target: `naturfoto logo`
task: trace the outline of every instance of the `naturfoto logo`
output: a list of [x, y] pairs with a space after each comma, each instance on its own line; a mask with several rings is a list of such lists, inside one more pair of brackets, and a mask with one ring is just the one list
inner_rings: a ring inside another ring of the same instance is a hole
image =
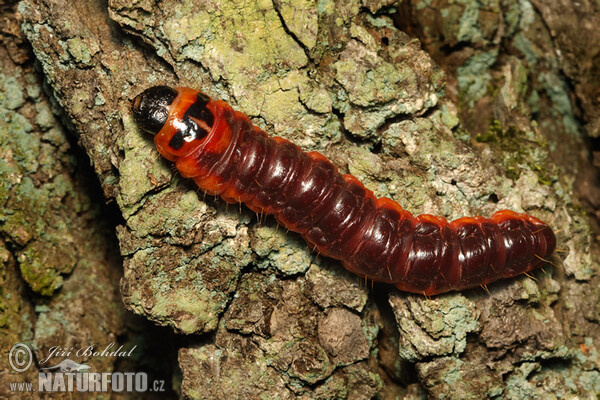
[[[93, 367], [85, 363], [79, 363], [67, 357], [86, 357], [93, 366], [93, 357], [130, 357], [136, 346], [127, 351], [123, 350], [123, 346], [116, 347], [116, 343], [111, 343], [102, 349], [96, 349], [94, 345], [79, 348], [55, 346], [49, 349], [49, 355], [38, 362], [39, 373], [37, 379], [37, 385], [33, 381], [9, 382], [9, 388], [11, 392], [144, 392], [164, 392], [164, 380], [157, 380], [149, 381], [146, 372], [91, 372]], [[9, 362], [13, 370], [18, 373], [24, 372], [33, 365], [34, 357], [29, 345], [18, 343], [12, 347], [9, 356]]]

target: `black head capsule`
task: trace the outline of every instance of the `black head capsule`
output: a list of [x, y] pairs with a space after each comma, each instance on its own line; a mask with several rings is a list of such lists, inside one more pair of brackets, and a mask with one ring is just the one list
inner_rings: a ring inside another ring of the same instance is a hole
[[156, 86], [148, 89], [136, 96], [132, 102], [132, 109], [134, 117], [140, 127], [151, 134], [156, 135], [162, 128], [168, 119], [170, 106], [178, 94], [176, 90], [167, 86]]

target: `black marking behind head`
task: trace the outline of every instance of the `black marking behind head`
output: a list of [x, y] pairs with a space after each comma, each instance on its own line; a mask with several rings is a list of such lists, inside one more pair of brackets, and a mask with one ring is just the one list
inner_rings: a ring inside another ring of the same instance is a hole
[[[183, 146], [185, 142], [189, 142], [193, 140], [200, 140], [209, 134], [205, 127], [211, 128], [214, 122], [214, 117], [211, 111], [205, 106], [210, 102], [210, 98], [203, 93], [199, 93], [196, 100], [188, 109], [185, 113], [182, 121], [182, 126], [173, 136], [169, 143], [170, 147], [178, 151]], [[198, 123], [202, 123], [201, 127]]]
[[210, 98], [205, 94], [200, 92], [197, 96], [196, 102], [193, 103], [185, 113], [185, 117], [192, 117], [198, 120], [203, 120], [209, 127], [213, 127], [214, 119], [212, 112], [205, 106], [210, 102]]
[[177, 96], [177, 91], [171, 87], [165, 86], [155, 86], [146, 90], [135, 98], [132, 103], [132, 109], [134, 117], [141, 128], [150, 133], [155, 135], [160, 131], [166, 122], [169, 114], [169, 107]]
[[177, 131], [170, 140], [168, 145], [172, 148], [176, 150], [178, 150], [183, 146], [184, 142], [184, 137], [181, 131]]
[[180, 149], [184, 144], [185, 142], [189, 142], [196, 139], [202, 139], [209, 134], [205, 129], [201, 127], [192, 119], [186, 114], [182, 122], [182, 127], [174, 134], [169, 143], [169, 146], [176, 150]]

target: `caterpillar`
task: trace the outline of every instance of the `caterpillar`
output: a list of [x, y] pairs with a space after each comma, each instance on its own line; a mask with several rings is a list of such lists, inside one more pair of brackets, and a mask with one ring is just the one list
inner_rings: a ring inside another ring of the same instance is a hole
[[221, 100], [216, 101], [200, 91], [183, 87], [156, 86], [146, 90], [132, 100], [132, 113], [139, 127], [154, 135], [154, 143], [161, 155], [174, 163], [183, 177], [193, 179], [205, 193], [219, 196], [228, 203], [245, 203], [252, 211], [274, 215], [279, 224], [300, 234], [319, 254], [342, 261], [345, 268], [362, 277], [392, 284], [402, 291], [431, 295], [485, 285], [502, 278], [510, 278], [540, 267], [554, 250], [556, 243], [555, 235], [549, 226], [535, 217], [506, 210], [498, 211], [488, 219], [481, 217], [464, 217], [450, 222], [444, 218], [426, 214], [414, 216], [391, 199], [377, 197], [352, 175], [342, 175], [326, 157], [317, 152], [304, 152], [296, 145], [280, 137], [270, 137], [262, 130], [251, 123], [250, 119]]

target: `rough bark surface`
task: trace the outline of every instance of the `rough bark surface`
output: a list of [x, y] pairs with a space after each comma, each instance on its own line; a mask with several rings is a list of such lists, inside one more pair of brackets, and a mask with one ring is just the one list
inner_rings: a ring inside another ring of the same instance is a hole
[[[16, 321], [15, 312], [41, 322], [50, 314], [21, 292], [30, 290], [46, 297], [64, 315], [70, 296], [90, 296], [90, 286], [112, 307], [117, 296], [115, 279], [98, 280], [83, 257], [104, 252], [91, 237], [72, 240], [90, 247], [64, 246], [68, 235], [86, 235], [77, 219], [86, 217], [76, 181], [56, 160], [70, 154], [61, 130], [39, 88], [42, 74], [61, 115], [90, 159], [106, 198], [117, 203], [123, 220], [116, 230], [125, 270], [119, 288], [127, 310], [189, 337], [179, 345], [178, 361], [182, 376], [175, 388], [183, 398], [482, 398], [593, 397], [600, 392], [598, 252], [590, 222], [574, 193], [575, 177], [581, 170], [594, 171], [580, 156], [587, 136], [597, 136], [598, 53], [572, 33], [584, 12], [566, 12], [567, 5], [546, 6], [535, 1], [470, 2], [321, 1], [289, 0], [259, 1], [101, 1], [21, 0], [11, 26], [21, 28], [43, 72], [35, 74], [29, 65], [30, 87], [11, 77], [18, 68], [2, 64], [1, 175], [0, 198], [8, 211], [0, 218], [3, 292], [13, 294], [0, 307], [11, 321], [9, 342], [43, 331]], [[363, 282], [336, 263], [313, 254], [299, 237], [278, 228], [272, 220], [197, 194], [193, 184], [176, 176], [167, 161], [158, 158], [150, 139], [137, 130], [128, 108], [132, 97], [154, 84], [190, 86], [227, 101], [268, 131], [326, 155], [343, 171], [354, 174], [379, 196], [389, 196], [411, 212], [436, 214], [452, 219], [467, 215], [489, 215], [502, 208], [531, 213], [556, 228], [559, 250], [542, 271], [481, 289], [426, 298]], [[600, 17], [597, 6], [585, 2], [585, 27]], [[4, 61], [20, 56], [6, 43]], [[60, 153], [38, 161], [43, 148]], [[107, 330], [117, 332], [124, 326], [115, 319]], [[44, 258], [52, 246], [59, 261]], [[56, 240], [40, 231], [58, 231]]]
[[[122, 263], [114, 233], [115, 216], [106, 216], [112, 210], [106, 207], [98, 182], [85, 156], [58, 117], [63, 111], [54, 99], [45, 93], [44, 75], [35, 68], [35, 58], [21, 28], [23, 17], [17, 10], [17, 3], [5, 4], [0, 2], [1, 17], [0, 28], [0, 374], [0, 398], [42, 398], [45, 394], [37, 393], [37, 380], [39, 368], [53, 367], [67, 357], [79, 363], [87, 363], [96, 373], [127, 369], [142, 370], [144, 364], [134, 359], [122, 359], [118, 357], [95, 357], [86, 353], [106, 349], [117, 350], [121, 345], [126, 352], [136, 347], [141, 352], [149, 335], [143, 331], [151, 326], [143, 320], [127, 314], [123, 307], [118, 285]], [[23, 343], [32, 350], [32, 357], [17, 358], [11, 350], [16, 343]], [[33, 391], [16, 393], [11, 391], [11, 383], [33, 383]], [[73, 393], [53, 393], [52, 398], [73, 399]], [[23, 368], [30, 359], [33, 363], [25, 372], [14, 371], [13, 365]], [[98, 393], [98, 398], [109, 398], [109, 394]]]
[[[53, 114], [56, 107], [42, 91], [42, 76], [33, 69], [33, 57], [20, 30], [21, 17], [11, 5], [4, 5], [0, 52], [0, 268], [0, 371], [0, 394], [9, 391], [9, 382], [35, 381], [36, 366], [22, 374], [15, 372], [9, 365], [9, 352], [14, 344], [24, 342], [34, 349], [38, 361], [43, 361], [52, 346], [77, 348], [124, 341], [116, 338], [125, 333], [125, 315], [116, 285], [120, 275], [120, 262], [111, 226], [104, 221], [102, 203], [97, 201], [98, 188], [88, 182], [95, 179], [88, 167], [79, 165], [65, 129]], [[97, 369], [109, 371], [114, 368], [114, 359], [107, 358], [94, 362]], [[59, 360], [40, 363], [40, 367], [58, 364]], [[90, 358], [79, 358], [83, 363]]]

